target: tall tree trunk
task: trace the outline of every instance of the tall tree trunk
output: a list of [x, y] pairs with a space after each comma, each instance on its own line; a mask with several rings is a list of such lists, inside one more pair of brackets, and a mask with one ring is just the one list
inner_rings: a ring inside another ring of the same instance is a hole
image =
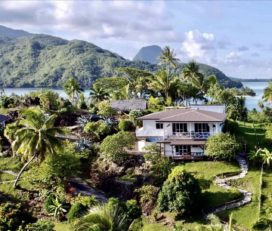
[[19, 172], [17, 176], [13, 185], [14, 190], [17, 186], [17, 184], [23, 172], [27, 167], [35, 158], [37, 156], [36, 152], [26, 164], [24, 164], [24, 165]]
[[263, 177], [263, 173], [264, 163], [262, 163], [260, 173], [259, 188], [259, 196], [258, 201], [259, 199], [258, 204], [259, 202], [258, 207], [258, 219], [260, 219], [261, 214], [261, 210], [262, 196], [261, 197], [262, 191]]

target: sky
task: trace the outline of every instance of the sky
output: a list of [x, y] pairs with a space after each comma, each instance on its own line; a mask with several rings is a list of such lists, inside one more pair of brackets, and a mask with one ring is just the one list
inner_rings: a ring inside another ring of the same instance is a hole
[[68, 39], [79, 39], [88, 41], [119, 54], [128, 59], [132, 59], [141, 47], [151, 45], [169, 46], [174, 49], [176, 55], [183, 63], [192, 60], [211, 65], [220, 69], [228, 76], [243, 78], [272, 78], [272, 32], [271, 28], [272, 16], [272, 1], [252, 0], [245, 1], [239, 0], [233, 1], [229, 0], [191, 1], [158, 0], [134, 1], [127, 0], [113, 1], [90, 1], [69, 0], [63, 1], [36, 1], [32, 0], [24, 1], [0, 0], [0, 24], [8, 27], [25, 30], [34, 33], [41, 33], [53, 35]]

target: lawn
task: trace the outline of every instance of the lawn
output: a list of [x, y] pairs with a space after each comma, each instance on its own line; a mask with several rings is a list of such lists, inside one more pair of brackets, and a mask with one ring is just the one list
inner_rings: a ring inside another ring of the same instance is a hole
[[262, 196], [261, 213], [261, 217], [266, 217], [264, 218], [272, 219], [272, 181], [272, 170], [270, 169], [265, 169], [263, 175]]
[[54, 223], [55, 227], [54, 226], [55, 231], [71, 231], [71, 226], [67, 223], [62, 223], [56, 222]]
[[222, 162], [216, 161], [203, 161], [199, 162], [192, 162], [184, 164], [183, 167], [186, 171], [192, 173], [200, 182], [204, 198], [203, 201], [204, 210], [211, 207], [215, 207], [224, 204], [224, 203], [241, 197], [240, 191], [236, 190], [226, 190], [220, 187], [213, 183], [213, 181], [216, 175], [230, 173], [239, 173], [240, 169], [237, 163]]
[[244, 122], [238, 122], [239, 127], [239, 131], [238, 134], [245, 142], [247, 146], [247, 151], [254, 150], [256, 150], [256, 147], [264, 147], [265, 145], [265, 141], [264, 143], [265, 137], [265, 129], [264, 125], [260, 124], [256, 124]]
[[233, 214], [233, 220], [236, 225], [244, 227], [250, 230], [253, 224], [257, 221], [258, 217], [258, 208], [259, 198], [258, 200], [259, 192], [259, 187], [260, 169], [258, 168], [252, 168], [248, 173], [245, 178], [237, 180], [238, 181], [232, 182], [232, 185], [238, 187], [242, 189], [245, 189], [253, 193], [252, 200], [252, 202], [242, 207], [231, 210], [226, 211], [218, 214], [222, 219], [227, 220], [231, 213]]
[[[233, 215], [233, 220], [238, 226], [242, 226], [250, 230], [253, 224], [257, 221], [258, 217], [257, 215], [258, 211], [259, 196], [260, 174], [260, 169], [256, 167], [249, 166], [249, 171], [245, 178], [232, 182], [232, 185], [240, 188], [245, 189], [253, 193], [252, 202], [240, 208], [235, 209], [224, 212], [218, 214], [221, 218], [227, 220], [231, 212]], [[258, 125], [251, 123], [238, 122], [239, 128], [238, 135], [244, 140], [247, 145], [247, 151], [255, 151], [257, 147], [265, 147], [265, 130], [263, 125]]]

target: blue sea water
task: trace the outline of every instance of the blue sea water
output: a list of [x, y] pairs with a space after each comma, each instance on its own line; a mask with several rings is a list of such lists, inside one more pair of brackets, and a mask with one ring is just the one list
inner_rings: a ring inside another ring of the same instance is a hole
[[252, 89], [253, 89], [256, 94], [257, 95], [253, 97], [251, 96], [246, 96], [246, 107], [250, 110], [251, 110], [255, 108], [259, 111], [258, 102], [262, 100], [262, 95], [263, 97], [264, 90], [268, 85], [268, 81], [265, 82], [242, 82], [244, 87], [248, 87]]
[[[245, 87], [247, 86], [248, 87], [254, 90], [256, 94], [257, 95], [253, 97], [249, 96], [246, 96], [246, 107], [250, 110], [254, 109], [255, 107], [258, 111], [258, 103], [262, 98], [263, 93], [268, 84], [267, 80], [266, 82], [242, 82]], [[5, 94], [7, 95], [16, 94], [21, 96], [33, 91], [40, 90], [37, 88], [5, 88]], [[66, 98], [67, 96], [64, 91], [65, 90], [59, 89], [50, 89], [52, 90], [60, 95], [61, 97]], [[87, 99], [89, 96], [90, 91], [86, 90], [84, 91], [84, 95]]]

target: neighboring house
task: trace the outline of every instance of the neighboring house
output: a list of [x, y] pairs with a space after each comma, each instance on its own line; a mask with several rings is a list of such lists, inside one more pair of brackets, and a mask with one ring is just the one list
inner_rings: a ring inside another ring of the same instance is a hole
[[130, 112], [132, 110], [144, 110], [148, 107], [147, 106], [146, 100], [142, 99], [132, 99], [128, 100], [122, 100], [112, 101], [111, 103], [111, 107], [119, 111], [126, 112]]
[[153, 143], [157, 143], [160, 146], [162, 154], [177, 159], [195, 159], [202, 158], [205, 153], [204, 146], [208, 137], [221, 132], [226, 118], [224, 106], [217, 106], [216, 111], [222, 111], [220, 112], [215, 112], [215, 106], [205, 106], [205, 110], [201, 110], [193, 107], [189, 108], [178, 108], [180, 109], [169, 108], [164, 111], [158, 112], [143, 116], [139, 118], [143, 123], [143, 127], [137, 129], [136, 132], [138, 151], [143, 152], [145, 151], [145, 147]]
[[10, 119], [9, 117], [4, 115], [0, 114], [0, 127], [5, 127], [6, 122]]

